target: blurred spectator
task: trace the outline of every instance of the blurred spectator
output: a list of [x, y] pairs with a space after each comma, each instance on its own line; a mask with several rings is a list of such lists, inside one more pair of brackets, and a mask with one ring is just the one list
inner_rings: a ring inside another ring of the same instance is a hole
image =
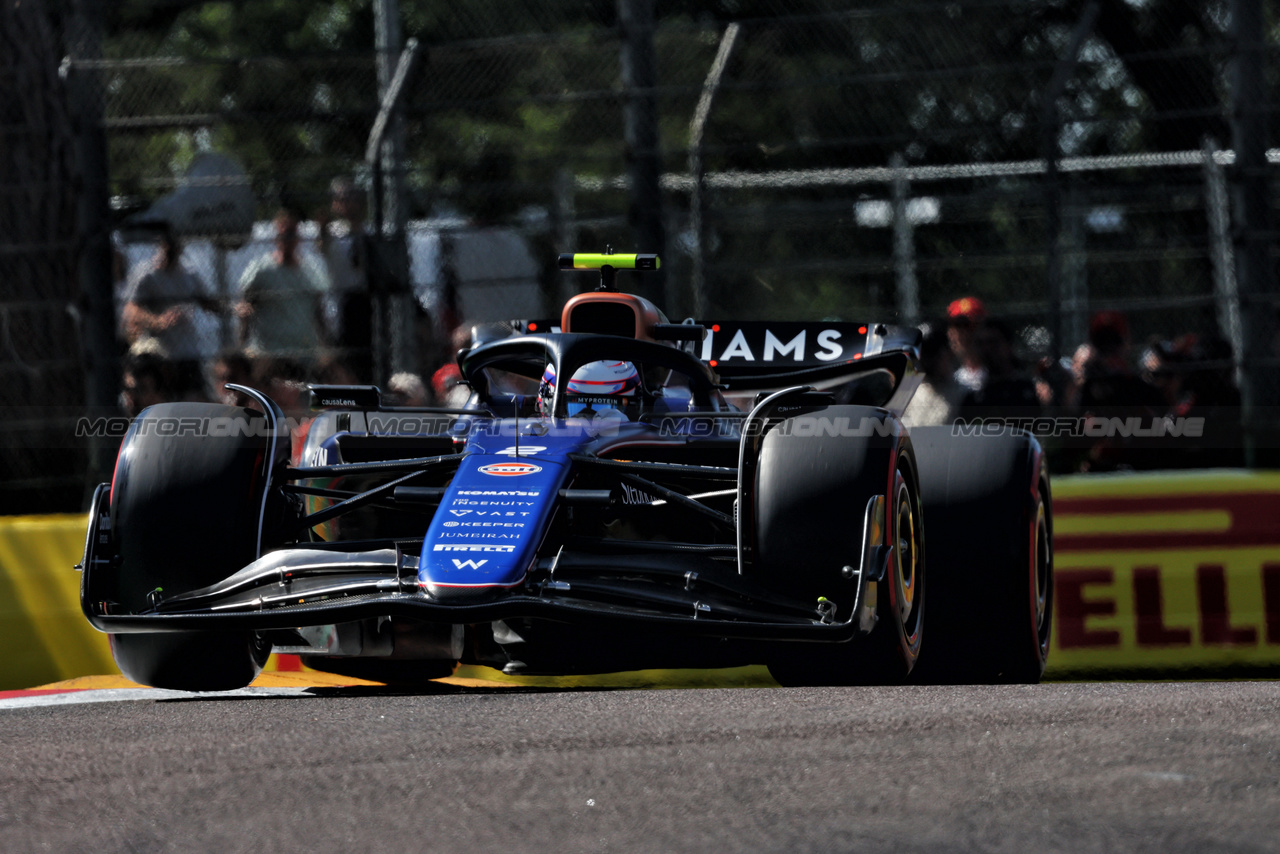
[[358, 379], [345, 362], [335, 354], [324, 354], [319, 359], [314, 370], [314, 375], [317, 383], [329, 385], [353, 385], [358, 384]]
[[122, 369], [122, 389], [120, 397], [121, 408], [129, 417], [137, 416], [143, 409], [156, 404], [180, 399], [181, 395], [175, 365], [158, 354], [143, 353], [127, 357]]
[[985, 373], [984, 381], [979, 388], [968, 391], [960, 405], [958, 415], [965, 418], [1035, 417], [1040, 411], [1040, 400], [1035, 383], [1029, 373], [1021, 369], [1014, 356], [1012, 333], [1004, 323], [986, 322], [975, 334], [972, 346], [977, 352], [977, 360]]
[[252, 386], [262, 391], [279, 405], [287, 417], [298, 419], [305, 418], [309, 411], [310, 399], [306, 384], [306, 369], [297, 361], [287, 357], [264, 357], [254, 359], [254, 375]]
[[218, 400], [227, 405], [244, 406], [248, 401], [247, 397], [241, 393], [225, 389], [225, 386], [230, 383], [252, 387], [254, 381], [252, 360], [242, 351], [228, 351], [221, 354], [215, 361], [211, 372], [214, 396]]
[[947, 310], [948, 328], [948, 340], [958, 365], [954, 375], [956, 382], [969, 391], [980, 390], [987, 378], [987, 369], [983, 364], [977, 344], [978, 331], [983, 327], [986, 314], [984, 305], [977, 297], [967, 296], [950, 302]]
[[927, 324], [921, 348], [921, 370], [924, 378], [903, 413], [903, 419], [908, 427], [950, 424], [966, 391], [955, 379], [956, 364], [948, 339], [948, 332], [945, 324], [939, 322]]
[[391, 377], [388, 384], [388, 391], [396, 405], [412, 407], [425, 407], [430, 403], [425, 385], [419, 375], [409, 372], [398, 372]]
[[1193, 334], [1185, 334], [1171, 341], [1157, 340], [1150, 342], [1140, 359], [1144, 378], [1161, 391], [1165, 402], [1167, 419], [1203, 418], [1203, 432], [1197, 437], [1170, 436], [1167, 443], [1178, 452], [1167, 455], [1161, 466], [1184, 468], [1238, 466], [1244, 463], [1239, 394], [1232, 379], [1233, 364], [1231, 347], [1227, 342], [1216, 338], [1203, 339]]
[[151, 352], [176, 362], [198, 363], [211, 357], [216, 350], [216, 330], [211, 337], [206, 329], [209, 319], [202, 311], [217, 312], [217, 304], [208, 295], [200, 279], [181, 264], [182, 249], [178, 239], [169, 231], [162, 234], [156, 257], [131, 286], [122, 312], [122, 320], [126, 336], [134, 353]]
[[456, 356], [463, 351], [471, 349], [473, 345], [473, 329], [465, 326], [456, 326], [451, 333], [451, 341], [453, 352], [448, 360], [432, 374], [431, 384], [438, 405], [456, 408], [463, 406], [470, 397], [470, 388], [464, 382]]
[[470, 389], [464, 382], [458, 365], [454, 362], [450, 362], [440, 368], [432, 376], [432, 386], [435, 397], [439, 405], [452, 408], [460, 408], [470, 399]]
[[209, 399], [202, 376], [191, 371], [191, 366], [196, 362], [176, 362], [154, 352], [141, 352], [125, 357], [120, 386], [120, 406], [127, 415], [136, 415], [148, 406], [176, 401], [205, 401]]
[[[1135, 371], [1129, 356], [1130, 339], [1127, 319], [1121, 312], [1101, 311], [1092, 316], [1089, 329], [1090, 357], [1084, 362], [1079, 404], [1082, 414], [1095, 419], [1118, 419], [1123, 423], [1134, 417], [1146, 429], [1166, 411], [1165, 399], [1159, 390], [1142, 379]], [[1081, 467], [1089, 471], [1155, 468], [1167, 462], [1157, 445], [1148, 440], [1120, 435], [1111, 435], [1093, 442]]]
[[299, 255], [298, 219], [288, 211], [280, 211], [274, 219], [275, 245], [273, 254], [250, 265], [241, 279], [241, 298], [234, 309], [241, 322], [241, 342], [252, 352], [270, 356], [285, 356], [306, 362], [311, 360], [317, 347], [322, 344], [324, 326], [323, 299], [325, 288], [323, 271], [315, 268]]
[[362, 383], [373, 381], [373, 356], [372, 352], [373, 304], [371, 296], [375, 276], [376, 248], [372, 237], [365, 228], [366, 195], [350, 178], [338, 177], [331, 184], [331, 204], [329, 214], [320, 217], [320, 247], [328, 272], [332, 298], [336, 304], [336, 325], [334, 336], [344, 358]]
[[111, 235], [112, 268], [113, 286], [113, 305], [116, 334], [127, 339], [128, 335], [123, 322], [123, 313], [124, 307], [128, 300], [130, 290], [128, 261], [124, 251], [124, 244], [119, 232], [113, 231]]
[[1078, 411], [1086, 375], [1086, 371], [1095, 354], [1094, 348], [1088, 343], [1080, 344], [1071, 356], [1068, 383], [1064, 390], [1061, 402], [1063, 411], [1074, 412]]

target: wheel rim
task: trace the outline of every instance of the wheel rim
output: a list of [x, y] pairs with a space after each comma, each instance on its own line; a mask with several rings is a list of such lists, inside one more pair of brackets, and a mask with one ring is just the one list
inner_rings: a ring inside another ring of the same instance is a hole
[[917, 555], [915, 545], [915, 522], [909, 494], [905, 482], [899, 482], [897, 493], [895, 523], [895, 583], [897, 587], [898, 611], [900, 621], [905, 624], [909, 618], [914, 604], [916, 585], [916, 571]]
[[893, 613], [897, 620], [903, 642], [909, 655], [919, 641], [923, 592], [921, 531], [916, 505], [906, 477], [900, 470], [895, 477], [893, 518], [894, 522], [893, 539]]
[[1048, 528], [1048, 518], [1045, 504], [1042, 498], [1037, 504], [1037, 514], [1034, 528], [1033, 559], [1035, 563], [1033, 575], [1034, 593], [1035, 623], [1038, 639], [1042, 647], [1048, 643], [1047, 630], [1049, 611], [1048, 605], [1051, 585], [1052, 556]]

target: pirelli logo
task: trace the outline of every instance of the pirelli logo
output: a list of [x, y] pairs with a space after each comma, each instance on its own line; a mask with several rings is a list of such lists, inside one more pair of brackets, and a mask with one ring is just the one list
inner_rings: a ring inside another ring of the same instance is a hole
[[1117, 479], [1064, 478], [1055, 483], [1055, 626], [1050, 668], [1057, 670], [1108, 668], [1180, 668], [1280, 664], [1280, 478], [1268, 473], [1232, 472], [1135, 476]]

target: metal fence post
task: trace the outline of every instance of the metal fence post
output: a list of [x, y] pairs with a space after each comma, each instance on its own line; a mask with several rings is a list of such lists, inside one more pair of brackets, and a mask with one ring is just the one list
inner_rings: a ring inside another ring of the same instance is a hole
[[1062, 297], [1066, 322], [1065, 333], [1067, 346], [1073, 348], [1086, 340], [1088, 332], [1089, 292], [1087, 254], [1079, 188], [1071, 183], [1066, 194], [1066, 202], [1063, 208], [1065, 223], [1061, 230], [1062, 242], [1060, 246], [1061, 258], [1059, 272], [1062, 285]]
[[706, 223], [705, 166], [703, 155], [703, 141], [706, 124], [725, 69], [734, 49], [741, 27], [736, 22], [728, 25], [722, 36], [718, 50], [706, 77], [690, 126], [689, 172], [692, 179], [690, 202], [690, 229], [693, 239], [691, 286], [692, 290], [692, 317], [699, 318], [707, 316], [709, 301], [705, 278], [705, 255], [708, 238]]
[[1242, 366], [1243, 342], [1240, 311], [1240, 297], [1235, 269], [1234, 249], [1231, 241], [1229, 203], [1225, 173], [1218, 159], [1219, 152], [1217, 141], [1206, 136], [1203, 147], [1204, 158], [1203, 165], [1206, 211], [1209, 229], [1210, 256], [1219, 330], [1223, 337], [1231, 345], [1236, 383], [1242, 382]]
[[[95, 61], [102, 59], [103, 5], [99, 0], [75, 0], [66, 38], [73, 60], [68, 69], [68, 85], [72, 108], [78, 119], [74, 145], [75, 162], [80, 181], [77, 197], [77, 232], [80, 243], [79, 262], [79, 285], [85, 310], [83, 320], [86, 373], [86, 404], [99, 411], [114, 409], [121, 383], [116, 344], [114, 289], [110, 229], [107, 145], [103, 122], [104, 108], [100, 69], [76, 66], [75, 60]], [[111, 442], [93, 441], [90, 448], [90, 483], [110, 478], [115, 450]]]
[[1235, 164], [1232, 173], [1237, 270], [1242, 332], [1242, 372], [1241, 394], [1246, 466], [1253, 467], [1277, 463], [1276, 424], [1280, 408], [1280, 383], [1276, 382], [1276, 281], [1270, 254], [1272, 240], [1269, 178], [1271, 173], [1266, 157], [1268, 111], [1264, 67], [1266, 46], [1263, 37], [1264, 18], [1261, 0], [1233, 0], [1231, 11], [1234, 54], [1231, 59], [1231, 120]]
[[[386, 382], [394, 371], [417, 370], [415, 341], [413, 336], [412, 287], [409, 277], [405, 183], [405, 147], [403, 118], [398, 98], [392, 92], [392, 104], [378, 158], [382, 174], [380, 184], [374, 191], [381, 195], [382, 224], [376, 236], [389, 272], [399, 285], [395, 293], [388, 293], [384, 282], [374, 292], [374, 333], [375, 381]], [[375, 0], [374, 9], [379, 103], [386, 103], [398, 70], [397, 61], [401, 53], [402, 36], [398, 0]]]
[[1050, 350], [1052, 359], [1056, 364], [1062, 356], [1063, 321], [1061, 283], [1061, 180], [1058, 166], [1059, 152], [1058, 134], [1059, 126], [1057, 99], [1061, 96], [1076, 68], [1081, 48], [1093, 29], [1100, 11], [1098, 0], [1089, 0], [1078, 18], [1066, 50], [1056, 65], [1053, 75], [1044, 92], [1041, 108], [1041, 146], [1045, 164], [1046, 210], [1046, 273], [1049, 306]]
[[[624, 132], [629, 190], [631, 197], [629, 219], [636, 241], [635, 251], [664, 254], [665, 248], [660, 181], [661, 170], [656, 90], [657, 82], [657, 66], [654, 42], [655, 21], [653, 0], [618, 0], [618, 14], [621, 33], [621, 74], [624, 93]], [[637, 279], [637, 289], [644, 290], [659, 306], [664, 303], [664, 276], [661, 270], [654, 275]]]
[[910, 186], [905, 167], [905, 160], [901, 154], [895, 151], [890, 160], [892, 175], [893, 257], [895, 272], [897, 305], [900, 323], [904, 325], [915, 325], [919, 319], [919, 304], [914, 245], [914, 232], [907, 208]]
[[[556, 171], [553, 188], [553, 233], [557, 251], [561, 253], [577, 251], [576, 205], [575, 196], [576, 189], [574, 175], [570, 169], [562, 167]], [[576, 294], [572, 277], [562, 275], [555, 277], [556, 286], [553, 295], [553, 306], [557, 308], [562, 305]]]

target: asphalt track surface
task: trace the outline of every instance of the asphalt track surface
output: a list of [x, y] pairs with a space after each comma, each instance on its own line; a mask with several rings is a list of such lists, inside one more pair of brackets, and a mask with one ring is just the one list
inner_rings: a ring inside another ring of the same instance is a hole
[[0, 707], [0, 851], [168, 852], [386, 851], [895, 852], [1280, 851], [1280, 682], [1171, 683], [1059, 683], [1036, 686], [809, 689], [753, 688], [642, 690], [512, 688], [434, 683], [414, 694], [375, 688], [253, 689], [230, 696], [159, 695], [157, 699], [92, 702], [94, 691], [55, 705]]

